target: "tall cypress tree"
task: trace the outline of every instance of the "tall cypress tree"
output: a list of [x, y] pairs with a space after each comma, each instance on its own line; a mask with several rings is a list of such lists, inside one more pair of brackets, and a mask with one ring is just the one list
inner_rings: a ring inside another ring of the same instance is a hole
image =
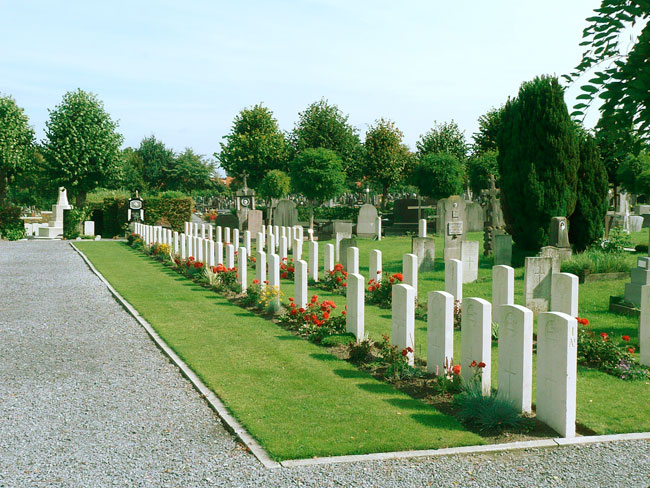
[[550, 219], [555, 216], [569, 216], [573, 213], [576, 203], [577, 170], [579, 165], [578, 142], [574, 125], [570, 118], [564, 99], [564, 91], [555, 77], [543, 76], [522, 84], [517, 97], [507, 102], [503, 112], [497, 141], [499, 154], [497, 159], [501, 176], [501, 202], [508, 230], [519, 247], [528, 250], [536, 250], [548, 243]]
[[578, 135], [579, 139], [579, 150], [580, 164], [578, 169], [577, 190], [577, 201], [575, 209], [570, 219], [569, 234], [570, 240], [576, 250], [582, 251], [594, 242], [602, 237], [604, 233], [604, 220], [607, 210], [608, 174], [605, 165], [601, 158], [599, 148], [595, 138], [584, 130], [579, 129]]

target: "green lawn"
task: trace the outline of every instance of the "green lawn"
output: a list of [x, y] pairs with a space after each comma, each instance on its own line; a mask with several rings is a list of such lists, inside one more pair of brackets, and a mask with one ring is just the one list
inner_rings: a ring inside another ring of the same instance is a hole
[[[601, 372], [579, 367], [578, 381], [577, 422], [600, 434], [646, 431], [650, 431], [650, 382], [623, 381]], [[579, 285], [580, 316], [588, 318], [593, 329], [597, 332], [606, 332], [612, 336], [631, 335], [631, 345], [638, 345], [638, 319], [614, 314], [608, 311], [609, 295], [623, 295], [626, 280], [596, 282]], [[389, 272], [401, 272], [403, 254], [410, 252], [410, 237], [389, 237], [378, 241], [357, 239], [360, 257], [360, 272], [367, 277], [370, 249], [382, 250], [383, 270]], [[392, 326], [390, 310], [366, 304], [365, 325], [367, 334], [376, 341], [383, 334], [390, 334]], [[491, 275], [492, 259], [481, 256], [478, 278], [476, 282], [464, 285], [463, 297], [480, 297], [491, 301]], [[444, 266], [441, 259], [437, 259], [435, 271], [420, 274], [418, 282], [418, 294], [420, 303], [426, 304], [427, 292], [435, 290], [444, 290]], [[418, 320], [416, 324], [415, 355], [426, 360], [426, 322]], [[523, 305], [523, 268], [516, 268], [515, 273], [515, 303]], [[345, 297], [313, 287], [309, 294], [318, 294], [321, 298], [334, 300], [339, 306], [345, 306]], [[497, 346], [494, 342], [492, 349], [492, 384], [497, 387]], [[293, 295], [293, 282], [283, 280], [282, 289], [287, 298]], [[456, 331], [454, 345], [456, 363], [460, 359], [460, 331]], [[632, 235], [634, 243], [647, 242], [648, 232], [644, 231]], [[441, 256], [443, 247], [442, 238], [436, 236], [436, 255]], [[482, 241], [482, 233], [469, 233], [468, 239]], [[322, 267], [325, 242], [320, 242], [319, 253]]]
[[120, 294], [132, 304], [174, 350], [223, 401], [233, 414], [276, 460], [400, 450], [436, 448], [486, 443], [481, 437], [465, 430], [456, 420], [419, 401], [415, 400], [331, 355], [324, 349], [299, 338], [270, 322], [232, 304], [219, 295], [195, 284], [123, 243], [105, 241], [76, 243]]

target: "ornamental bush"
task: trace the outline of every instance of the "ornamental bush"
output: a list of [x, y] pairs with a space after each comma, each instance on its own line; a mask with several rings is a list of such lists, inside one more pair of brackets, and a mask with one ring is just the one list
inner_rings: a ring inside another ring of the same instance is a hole
[[19, 207], [5, 205], [0, 207], [0, 237], [10, 240], [18, 240], [25, 237], [24, 223], [20, 218], [21, 211]]
[[501, 203], [508, 231], [519, 248], [526, 250], [537, 250], [548, 243], [551, 218], [555, 216], [572, 216], [576, 203], [577, 173], [580, 161], [577, 135], [574, 124], [569, 115], [564, 99], [564, 91], [555, 77], [543, 76], [522, 84], [517, 97], [507, 102], [501, 116], [500, 128], [497, 140], [499, 172], [501, 176]]
[[337, 263], [332, 270], [327, 273], [323, 282], [323, 287], [330, 291], [342, 292], [347, 286], [347, 276], [348, 274], [341, 263]]
[[384, 278], [378, 282], [373, 279], [369, 280], [368, 286], [366, 294], [366, 299], [368, 303], [376, 304], [384, 308], [389, 308], [392, 303], [392, 286], [403, 282], [403, 277], [402, 273], [395, 273], [391, 275], [385, 273]]

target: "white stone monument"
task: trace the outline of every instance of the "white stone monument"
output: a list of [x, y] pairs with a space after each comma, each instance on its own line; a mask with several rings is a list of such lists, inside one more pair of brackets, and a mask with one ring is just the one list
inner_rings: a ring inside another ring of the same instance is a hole
[[359, 274], [359, 248], [354, 246], [347, 249], [347, 267], [346, 271], [349, 273]]
[[365, 307], [364, 301], [365, 293], [365, 281], [363, 276], [357, 273], [349, 272], [347, 279], [346, 300], [347, 309], [346, 322], [346, 332], [354, 334], [358, 342], [363, 340], [364, 336], [364, 329]]
[[370, 250], [369, 267], [369, 280], [374, 280], [376, 283], [381, 282], [382, 276], [382, 252], [376, 249]]
[[242, 292], [245, 293], [247, 289], [248, 285], [247, 274], [247, 264], [248, 256], [246, 248], [242, 246], [238, 250], [238, 262], [237, 277], [237, 281], [241, 286]]
[[309, 239], [308, 244], [308, 249], [309, 253], [308, 258], [308, 270], [309, 278], [315, 282], [319, 282], [319, 269], [318, 242]]
[[453, 296], [456, 301], [462, 302], [462, 290], [463, 282], [462, 278], [463, 266], [461, 261], [456, 259], [450, 259], [445, 262], [445, 291]]
[[63, 237], [63, 230], [64, 210], [68, 210], [72, 208], [68, 201], [66, 189], [63, 187], [59, 187], [58, 192], [57, 203], [52, 206], [52, 217], [47, 227], [39, 227], [39, 237], [52, 239]]
[[299, 260], [294, 262], [295, 267], [294, 284], [294, 300], [298, 308], [307, 308], [308, 282], [307, 262], [303, 260]]
[[444, 373], [444, 364], [450, 365], [453, 360], [453, 343], [454, 297], [449, 293], [441, 291], [433, 291], [428, 293], [427, 334], [427, 373], [440, 375]]
[[[391, 342], [401, 350], [408, 348], [415, 351], [415, 338], [414, 334], [415, 322], [415, 290], [412, 286], [405, 284], [400, 284], [392, 286], [392, 327]], [[414, 352], [408, 352], [407, 356], [409, 364], [414, 365]]]
[[575, 275], [568, 273], [554, 273], [552, 276], [551, 301], [551, 311], [564, 313], [572, 317], [578, 317], [578, 302], [579, 278]]
[[486, 364], [482, 371], [481, 380], [482, 390], [485, 395], [489, 395], [491, 387], [491, 304], [482, 298], [468, 298], [463, 301], [463, 308], [461, 324], [461, 350], [462, 362], [461, 375], [464, 381], [468, 382], [473, 379], [474, 371], [470, 366], [473, 361]]
[[326, 275], [333, 270], [334, 266], [334, 244], [325, 244], [324, 263], [324, 271]]
[[256, 279], [258, 280], [260, 288], [263, 289], [266, 287], [266, 253], [258, 251], [256, 255]]

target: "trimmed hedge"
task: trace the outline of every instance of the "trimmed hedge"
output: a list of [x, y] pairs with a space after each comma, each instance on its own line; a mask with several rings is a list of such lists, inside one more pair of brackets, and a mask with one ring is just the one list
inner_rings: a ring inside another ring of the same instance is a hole
[[17, 240], [23, 238], [25, 235], [25, 230], [23, 221], [20, 218], [21, 211], [20, 207], [8, 205], [0, 206], [0, 236], [9, 240]]
[[[357, 207], [342, 206], [338, 207], [326, 207], [314, 207], [314, 218], [321, 220], [351, 220], [356, 222], [360, 209]], [[298, 215], [298, 221], [309, 221], [309, 206], [303, 206], [297, 205]]]

